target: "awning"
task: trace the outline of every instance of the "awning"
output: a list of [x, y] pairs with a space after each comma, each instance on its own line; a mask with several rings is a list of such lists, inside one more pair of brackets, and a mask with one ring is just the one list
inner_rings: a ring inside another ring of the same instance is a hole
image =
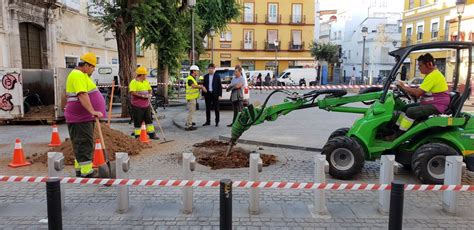
[[297, 46], [302, 45], [301, 36], [301, 31], [292, 31], [293, 41], [293, 45]]

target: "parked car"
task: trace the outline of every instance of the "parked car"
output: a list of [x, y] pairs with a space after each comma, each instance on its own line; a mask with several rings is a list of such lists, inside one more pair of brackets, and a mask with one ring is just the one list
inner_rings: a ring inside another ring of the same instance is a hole
[[315, 81], [317, 77], [317, 74], [316, 69], [312, 68], [295, 68], [291, 69], [287, 69], [283, 71], [283, 72], [277, 80], [279, 86], [280, 85], [289, 85], [291, 86], [305, 84], [308, 82]]
[[[221, 79], [221, 82], [224, 89], [224, 85], [229, 85], [234, 75], [234, 68], [230, 67], [219, 67], [217, 68], [216, 69], [215, 74], [219, 75]], [[244, 99], [244, 105], [248, 105], [249, 100], [250, 96], [249, 88], [247, 78], [245, 77], [244, 78], [245, 83], [243, 89], [242, 87]], [[225, 91], [227, 90], [223, 89], [222, 96], [220, 100], [220, 104], [227, 103], [231, 103], [230, 98], [230, 94], [232, 93]], [[245, 76], [246, 76], [246, 72], [243, 68], [242, 71], [242, 76]]]

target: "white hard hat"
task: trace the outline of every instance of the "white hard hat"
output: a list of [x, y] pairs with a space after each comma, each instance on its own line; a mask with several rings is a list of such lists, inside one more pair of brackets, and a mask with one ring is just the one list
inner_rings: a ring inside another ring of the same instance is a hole
[[195, 70], [199, 71], [199, 67], [195, 65], [192, 65], [190, 68], [191, 72], [193, 70], [197, 71]]

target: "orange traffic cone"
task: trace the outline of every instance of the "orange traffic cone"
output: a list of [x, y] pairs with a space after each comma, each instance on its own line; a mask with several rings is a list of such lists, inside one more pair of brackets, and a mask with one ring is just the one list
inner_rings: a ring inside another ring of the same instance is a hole
[[58, 129], [56, 125], [53, 125], [51, 140], [50, 144], [47, 146], [52, 147], [56, 147], [61, 145], [61, 140], [59, 134]]
[[31, 165], [31, 163], [26, 161], [22, 147], [20, 139], [16, 139], [15, 147], [14, 150], [13, 154], [13, 158], [9, 165], [8, 166], [13, 168]]
[[93, 168], [96, 168], [101, 166], [105, 164], [106, 164], [104, 153], [99, 139], [96, 140], [96, 141], [94, 153], [93, 158]]
[[145, 123], [143, 121], [141, 128], [140, 136], [139, 138], [140, 142], [145, 143], [150, 143], [146, 129]]

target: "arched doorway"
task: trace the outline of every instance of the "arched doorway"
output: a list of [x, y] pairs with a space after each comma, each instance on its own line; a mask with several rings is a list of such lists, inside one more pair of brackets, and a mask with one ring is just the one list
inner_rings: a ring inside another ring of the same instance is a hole
[[20, 23], [19, 27], [20, 31], [21, 54], [22, 60], [22, 68], [29, 69], [43, 69], [46, 65], [46, 60], [43, 56], [43, 52], [46, 48], [45, 30], [41, 27], [35, 24], [29, 23]]

